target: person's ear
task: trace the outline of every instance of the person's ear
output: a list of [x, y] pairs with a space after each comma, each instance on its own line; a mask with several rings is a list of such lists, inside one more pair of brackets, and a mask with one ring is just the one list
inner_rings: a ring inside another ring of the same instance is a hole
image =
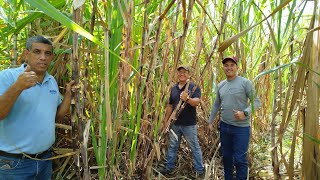
[[29, 52], [27, 49], [24, 49], [23, 53], [22, 53], [21, 58], [24, 62], [28, 62], [27, 61], [26, 57]]

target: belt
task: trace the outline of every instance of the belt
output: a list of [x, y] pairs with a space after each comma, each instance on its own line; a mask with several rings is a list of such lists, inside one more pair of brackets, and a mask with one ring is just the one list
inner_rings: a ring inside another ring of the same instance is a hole
[[49, 149], [40, 153], [34, 154], [16, 154], [10, 153], [3, 151], [0, 150], [0, 156], [11, 158], [23, 159], [25, 157], [30, 156], [32, 158], [41, 158], [48, 153], [52, 151], [52, 148], [49, 148]]

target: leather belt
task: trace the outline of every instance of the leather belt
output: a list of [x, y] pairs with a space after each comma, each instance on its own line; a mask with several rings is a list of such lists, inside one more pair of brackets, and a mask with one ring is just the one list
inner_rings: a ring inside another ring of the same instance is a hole
[[0, 156], [11, 158], [23, 159], [22, 158], [24, 157], [29, 158], [26, 155], [30, 156], [32, 158], [41, 158], [48, 153], [52, 151], [52, 150], [50, 147], [49, 149], [40, 153], [34, 154], [16, 154], [10, 153], [3, 151], [0, 150]]

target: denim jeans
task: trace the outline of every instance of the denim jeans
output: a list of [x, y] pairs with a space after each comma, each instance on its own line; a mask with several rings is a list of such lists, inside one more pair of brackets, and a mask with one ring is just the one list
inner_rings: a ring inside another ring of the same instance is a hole
[[174, 133], [170, 131], [169, 134], [169, 141], [167, 159], [166, 169], [171, 170], [175, 169], [175, 163], [177, 152], [179, 148], [181, 140], [181, 137], [184, 136], [192, 152], [193, 158], [193, 162], [196, 173], [197, 172], [201, 174], [204, 172], [204, 168], [203, 164], [202, 153], [199, 143], [197, 135], [197, 127], [196, 125], [186, 126], [176, 125], [172, 125], [171, 129], [175, 132], [175, 136]]
[[[0, 180], [49, 180], [51, 179], [52, 171], [52, 161], [50, 160], [33, 160], [26, 157], [21, 158], [12, 158], [1, 156], [0, 157]], [[51, 158], [51, 152], [46, 153], [41, 159]]]
[[248, 175], [248, 165], [247, 154], [249, 145], [250, 131], [250, 127], [239, 127], [227, 124], [221, 121], [220, 126], [220, 137], [223, 159], [225, 178], [225, 180], [233, 180], [233, 168], [235, 165], [236, 171], [236, 180], [246, 180]]

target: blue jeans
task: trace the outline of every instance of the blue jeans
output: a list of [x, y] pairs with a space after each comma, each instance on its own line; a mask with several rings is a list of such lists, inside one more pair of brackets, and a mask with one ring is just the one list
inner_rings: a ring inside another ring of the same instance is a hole
[[225, 178], [225, 180], [233, 180], [233, 168], [235, 165], [236, 171], [236, 180], [246, 180], [248, 175], [248, 165], [247, 154], [249, 145], [250, 131], [250, 127], [239, 127], [227, 124], [221, 121], [220, 126], [220, 137], [223, 159]]
[[[23, 156], [23, 158], [12, 158], [1, 156], [0, 157], [0, 180], [49, 180], [51, 179], [52, 171], [52, 161], [50, 160], [33, 160]], [[48, 152], [48, 153], [41, 157], [41, 159], [51, 158], [51, 152]]]
[[169, 141], [167, 159], [166, 169], [171, 170], [175, 169], [175, 165], [176, 155], [180, 145], [182, 135], [184, 136], [192, 152], [193, 157], [193, 161], [194, 167], [196, 172], [200, 173], [200, 174], [204, 172], [204, 168], [203, 164], [202, 153], [199, 143], [197, 135], [197, 126], [195, 125], [188, 126], [172, 125], [171, 129], [175, 132], [175, 136], [174, 133], [170, 131], [169, 134]]

